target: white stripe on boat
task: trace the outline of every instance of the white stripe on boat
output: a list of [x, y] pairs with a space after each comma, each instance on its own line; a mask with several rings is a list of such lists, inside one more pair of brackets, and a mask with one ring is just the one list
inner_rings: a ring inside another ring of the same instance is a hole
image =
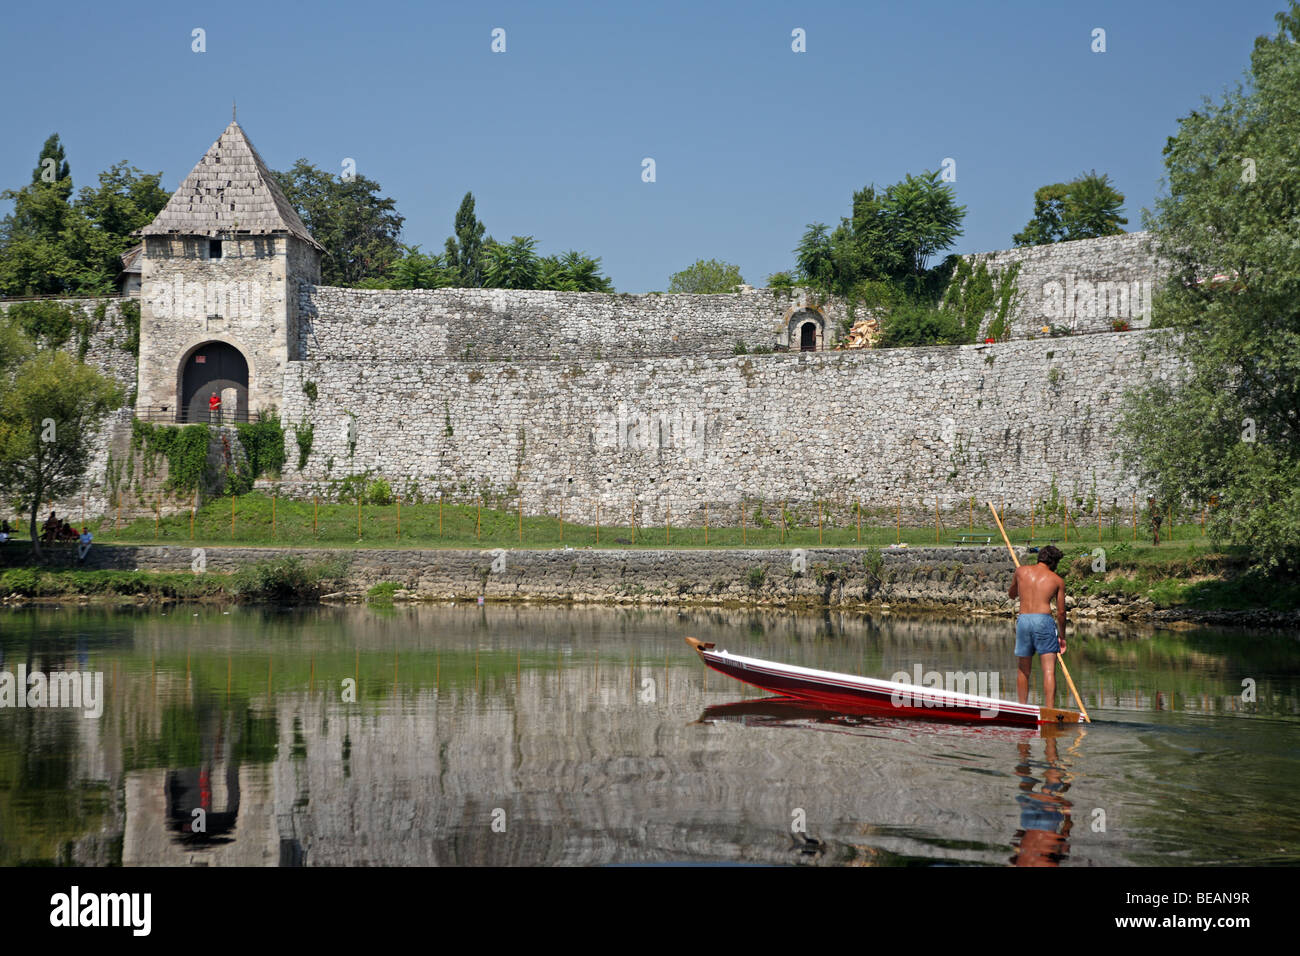
[[945, 706], [982, 705], [981, 710], [997, 709], [1003, 711], [1037, 717], [1042, 712], [1038, 706], [979, 695], [961, 694], [933, 687], [911, 683], [901, 683], [783, 664], [732, 654], [727, 651], [706, 650], [701, 653], [707, 658], [723, 659], [741, 668], [780, 676], [805, 678], [819, 683], [903, 695], [912, 698], [921, 697]]

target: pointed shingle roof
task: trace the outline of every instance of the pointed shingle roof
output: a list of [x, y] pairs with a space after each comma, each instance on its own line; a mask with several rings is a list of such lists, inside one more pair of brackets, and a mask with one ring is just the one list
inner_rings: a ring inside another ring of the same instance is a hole
[[215, 237], [234, 233], [255, 234], [290, 234], [324, 251], [322, 246], [315, 240], [238, 123], [233, 120], [181, 184], [164, 208], [149, 225], [140, 230], [140, 235], [203, 235]]

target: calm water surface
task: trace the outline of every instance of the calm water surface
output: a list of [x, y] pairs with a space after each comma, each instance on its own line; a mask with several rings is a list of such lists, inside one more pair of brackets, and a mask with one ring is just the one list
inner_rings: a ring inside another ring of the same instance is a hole
[[93, 720], [70, 708], [0, 708], [0, 863], [267, 865], [589, 864], [679, 861], [833, 865], [987, 864], [1006, 865], [1294, 864], [1300, 854], [1300, 642], [1297, 635], [1218, 631], [1083, 630], [1073, 641], [1068, 661], [1096, 723], [1048, 736], [1017, 729], [840, 716], [763, 702], [766, 694], [707, 671], [681, 639], [689, 634], [749, 656], [886, 678], [898, 671], [986, 671], [1000, 675], [1001, 697], [1015, 697], [1010, 623], [749, 613], [495, 607], [120, 611], [47, 609], [0, 612], [0, 672], [80, 670], [104, 675], [103, 715]]

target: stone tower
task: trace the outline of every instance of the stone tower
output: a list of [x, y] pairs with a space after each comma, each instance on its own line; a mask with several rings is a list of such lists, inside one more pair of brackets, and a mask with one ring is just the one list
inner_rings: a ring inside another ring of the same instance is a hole
[[319, 284], [322, 247], [311, 235], [239, 125], [233, 120], [186, 178], [153, 222], [141, 230], [143, 245], [137, 416], [154, 421], [207, 422], [211, 394], [220, 395], [222, 422], [240, 421], [281, 404], [282, 381], [287, 362], [293, 358], [297, 339], [299, 282]]

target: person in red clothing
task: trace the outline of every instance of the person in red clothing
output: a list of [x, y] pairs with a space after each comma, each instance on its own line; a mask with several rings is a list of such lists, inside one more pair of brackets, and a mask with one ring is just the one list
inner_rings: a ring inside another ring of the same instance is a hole
[[209, 400], [210, 422], [220, 424], [221, 402], [221, 398], [216, 391], [212, 392]]

